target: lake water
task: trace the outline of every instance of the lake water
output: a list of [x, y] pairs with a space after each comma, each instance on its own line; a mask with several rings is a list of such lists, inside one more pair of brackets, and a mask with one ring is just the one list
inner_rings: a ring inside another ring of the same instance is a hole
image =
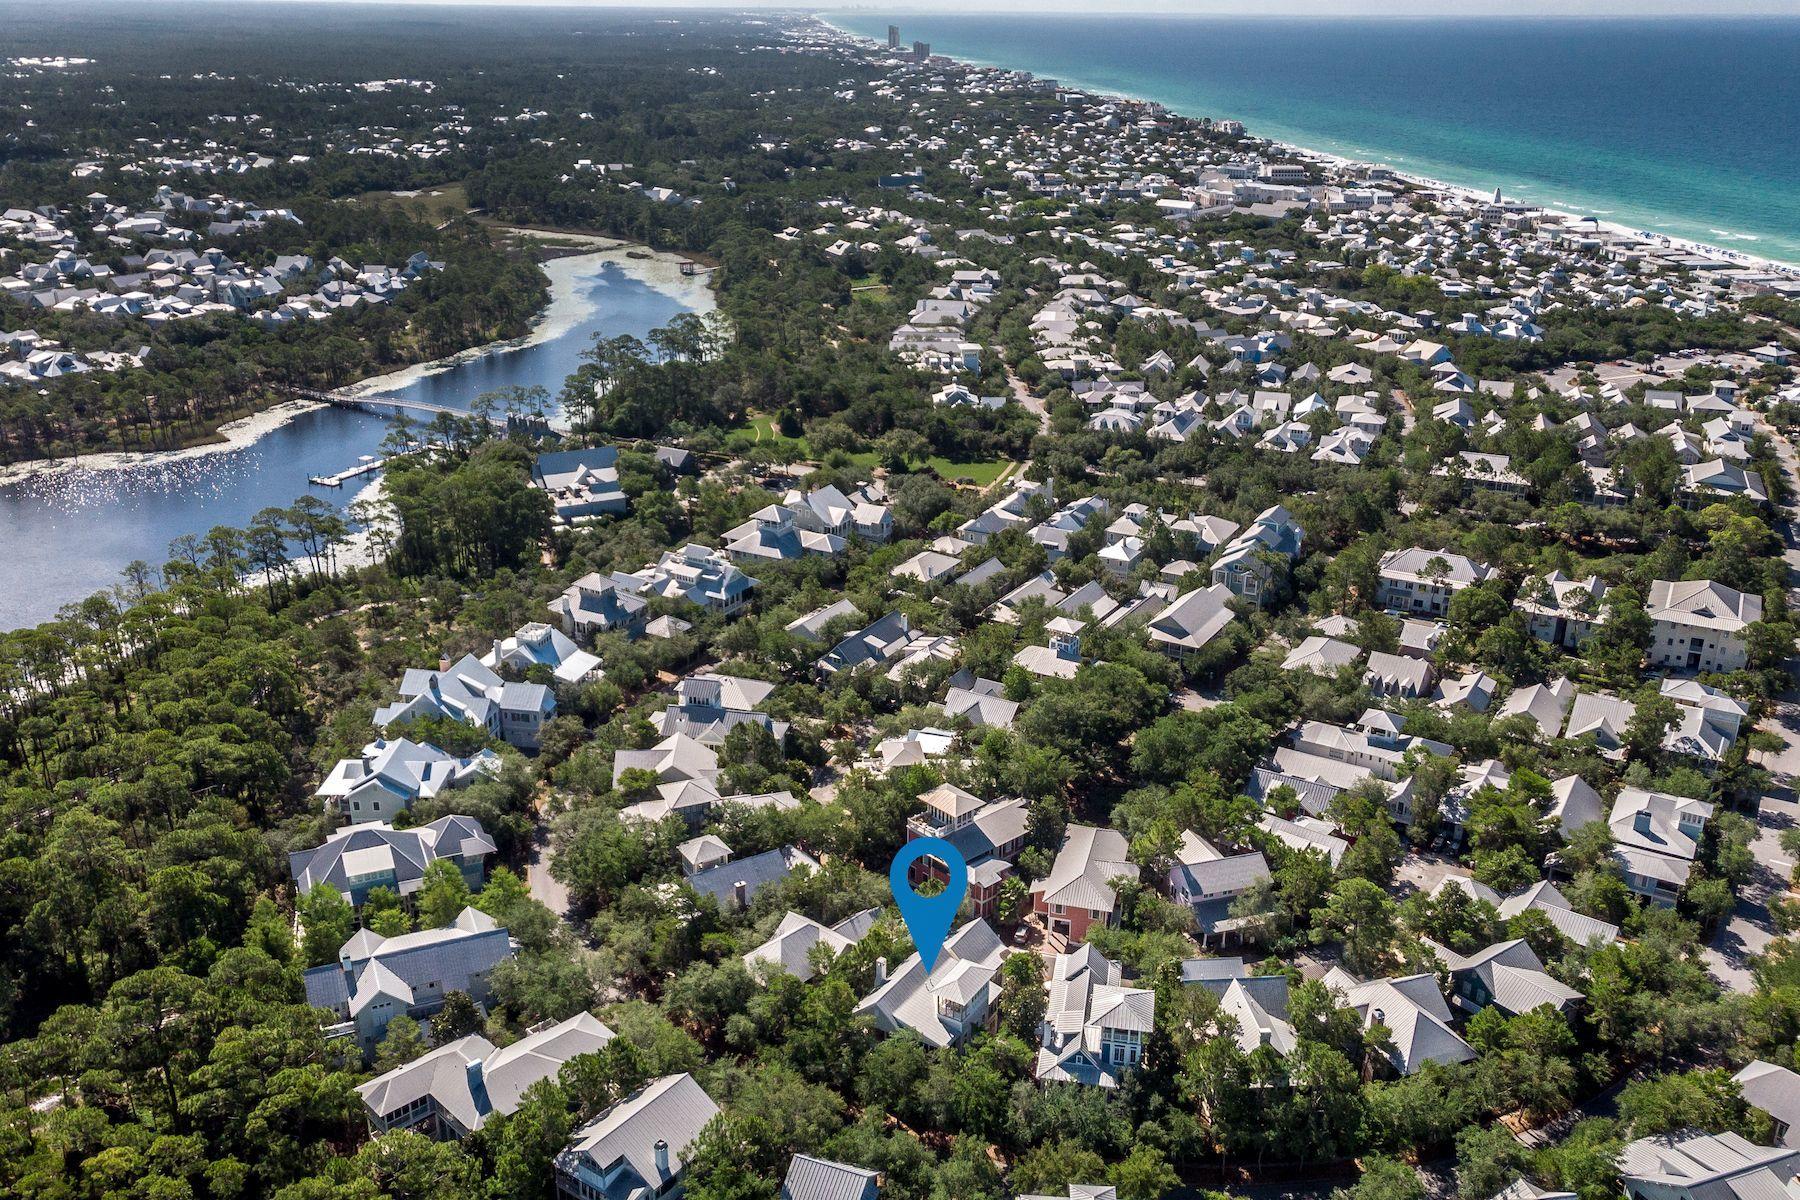
[[[243, 526], [265, 506], [286, 507], [308, 492], [338, 506], [347, 505], [374, 477], [362, 476], [337, 489], [308, 485], [308, 478], [349, 469], [364, 455], [376, 455], [389, 426], [384, 417], [327, 407], [305, 413], [245, 446], [198, 456], [171, 458], [115, 469], [69, 471], [0, 486], [0, 628], [16, 628], [52, 618], [61, 606], [118, 583], [123, 566], [139, 558], [158, 567], [169, 558], [168, 543], [185, 533], [203, 534], [217, 525]], [[385, 394], [465, 409], [481, 393], [515, 385], [546, 387], [554, 396], [596, 335], [645, 334], [687, 309], [676, 288], [659, 289], [626, 273], [619, 265], [585, 257], [546, 264], [552, 280], [549, 337], [535, 345], [473, 359], [389, 390]]]
[[1689, 238], [1756, 255], [1800, 263], [1800, 23], [1795, 17], [1642, 19], [1345, 18], [909, 13], [869, 10], [828, 16], [832, 24], [860, 35], [885, 38], [887, 23], [899, 24], [904, 42], [927, 41], [937, 53], [1025, 70], [1088, 89], [1152, 99], [1186, 115], [1242, 120], [1250, 133], [1485, 190], [1665, 235]]

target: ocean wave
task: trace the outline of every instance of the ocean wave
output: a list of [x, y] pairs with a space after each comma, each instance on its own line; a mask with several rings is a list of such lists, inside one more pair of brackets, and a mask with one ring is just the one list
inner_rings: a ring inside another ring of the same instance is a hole
[[1729, 240], [1757, 242], [1761, 240], [1760, 236], [1713, 228], [1708, 230], [1712, 235]]

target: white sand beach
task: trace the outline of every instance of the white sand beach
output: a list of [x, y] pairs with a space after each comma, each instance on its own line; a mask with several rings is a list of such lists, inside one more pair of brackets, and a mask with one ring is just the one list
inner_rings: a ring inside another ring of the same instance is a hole
[[[1599, 229], [1685, 253], [1724, 261], [1743, 269], [1800, 278], [1800, 265], [1678, 236], [1645, 230], [1622, 223], [1600, 220], [1595, 215], [1572, 212], [1547, 204], [1532, 203], [1533, 208], [1569, 223], [1593, 222]], [[1253, 129], [1247, 129], [1247, 137], [1298, 158], [1346, 168], [1385, 167], [1395, 179], [1424, 189], [1482, 200], [1492, 195], [1492, 191], [1456, 184], [1400, 170], [1383, 163], [1353, 158], [1256, 135]], [[1107, 100], [1120, 100], [1151, 104], [1162, 104], [1152, 98], [1121, 91], [1106, 90], [1067, 83], [1063, 90]], [[812, 19], [869, 49], [884, 50], [884, 44], [831, 22], [828, 18], [815, 15]], [[970, 66], [1011, 70], [1006, 64], [975, 58], [946, 56]]]
[[[550, 281], [550, 302], [524, 337], [473, 348], [461, 353], [365, 379], [339, 389], [340, 394], [353, 397], [397, 390], [415, 381], [491, 354], [506, 353], [553, 340], [591, 315], [594, 308], [575, 285], [577, 280], [608, 264], [702, 315], [716, 307], [708, 275], [682, 276], [682, 256], [599, 236], [520, 229], [504, 231], [532, 239], [596, 247], [591, 251], [547, 260], [542, 265]], [[218, 440], [176, 450], [143, 452], [109, 451], [75, 457], [26, 461], [0, 467], [0, 486], [75, 471], [102, 471], [151, 466], [227, 452], [247, 446], [305, 413], [323, 406], [316, 402], [295, 399], [219, 426]]]
[[491, 355], [508, 353], [553, 340], [592, 315], [593, 306], [575, 286], [576, 280], [610, 264], [629, 276], [674, 299], [693, 312], [704, 314], [716, 306], [707, 276], [682, 276], [680, 270], [681, 256], [651, 250], [635, 244], [597, 236], [510, 228], [502, 230], [517, 236], [560, 243], [595, 246], [593, 251], [546, 260], [542, 265], [550, 281], [550, 303], [525, 337], [474, 348], [450, 357], [414, 365], [357, 382], [337, 390], [348, 397], [373, 395], [397, 390], [458, 365]]
[[0, 466], [0, 486], [75, 471], [103, 471], [158, 465], [232, 451], [247, 446], [305, 413], [324, 406], [314, 401], [295, 400], [286, 402], [219, 426], [217, 441], [175, 450], [140, 452], [110, 451], [75, 457], [26, 461]]

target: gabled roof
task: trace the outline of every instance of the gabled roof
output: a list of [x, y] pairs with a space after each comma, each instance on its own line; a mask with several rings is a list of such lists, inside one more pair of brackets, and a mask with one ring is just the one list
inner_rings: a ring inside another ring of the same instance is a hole
[[614, 1036], [611, 1029], [584, 1011], [564, 1021], [533, 1032], [500, 1050], [478, 1034], [459, 1039], [360, 1085], [357, 1089], [369, 1111], [383, 1118], [427, 1096], [465, 1131], [478, 1130], [492, 1111], [507, 1115], [516, 1109], [525, 1090], [539, 1080], [554, 1077], [564, 1063], [580, 1054], [598, 1051]]
[[748, 905], [762, 888], [785, 878], [795, 870], [803, 867], [816, 872], [820, 868], [817, 860], [798, 848], [786, 846], [742, 859], [734, 860], [697, 872], [686, 881], [698, 893], [711, 896], [722, 906], [728, 907], [736, 904], [739, 883], [743, 885], [743, 904]]
[[877, 1200], [881, 1176], [876, 1171], [801, 1154], [794, 1154], [780, 1192], [780, 1200]]
[[[1631, 1141], [1620, 1154], [1617, 1167], [1627, 1188], [1640, 1195], [1687, 1196], [1697, 1200], [1764, 1200], [1773, 1195], [1785, 1195], [1780, 1185], [1794, 1174], [1800, 1150], [1756, 1146], [1735, 1133], [1703, 1134], [1689, 1131]], [[1760, 1173], [1767, 1173], [1774, 1190], [1741, 1191], [1729, 1182]]]
[[1645, 604], [1650, 620], [1665, 620], [1678, 625], [1708, 629], [1723, 633], [1739, 633], [1746, 625], [1762, 619], [1763, 605], [1761, 596], [1739, 591], [1710, 580], [1653, 581]]
[[1450, 1027], [1451, 1013], [1432, 974], [1422, 974], [1360, 982], [1341, 968], [1334, 968], [1325, 976], [1325, 985], [1340, 994], [1344, 1005], [1355, 1010], [1363, 1019], [1365, 1028], [1379, 1023], [1389, 1031], [1395, 1067], [1404, 1074], [1416, 1073], [1427, 1061], [1449, 1064], [1471, 1061], [1475, 1052]]
[[1608, 822], [1616, 845], [1691, 862], [1696, 857], [1700, 832], [1713, 813], [1713, 806], [1706, 802], [1630, 787], [1622, 789], [1614, 802]]
[[1063, 843], [1048, 876], [1030, 886], [1033, 893], [1043, 895], [1046, 903], [1110, 912], [1116, 904], [1116, 895], [1108, 881], [1114, 877], [1139, 878], [1139, 868], [1129, 860], [1129, 846], [1123, 835], [1113, 830], [1073, 824], [1066, 827]]
[[1554, 738], [1560, 734], [1566, 715], [1575, 695], [1575, 686], [1564, 677], [1549, 682], [1517, 689], [1507, 697], [1496, 714], [1499, 719], [1524, 713], [1537, 723], [1545, 738]]
[[509, 933], [486, 914], [467, 906], [449, 926], [385, 938], [366, 929], [357, 931], [340, 949], [338, 961], [309, 969], [303, 977], [308, 1003], [320, 1008], [347, 1009], [353, 1017], [380, 996], [390, 996], [405, 1005], [412, 1004], [415, 989], [428, 983], [440, 983], [443, 990], [468, 990], [470, 981], [515, 953]]
[[1560, 1012], [1582, 999], [1581, 994], [1551, 977], [1523, 938], [1500, 942], [1468, 956], [1459, 955], [1427, 939], [1421, 939], [1446, 964], [1454, 975], [1473, 974], [1480, 978], [1495, 1005], [1509, 1014], [1521, 1014], [1546, 1004]]
[[1037, 1055], [1035, 1074], [1040, 1081], [1071, 1081], [1110, 1087], [1118, 1081], [1101, 1054], [1106, 1030], [1148, 1035], [1154, 1025], [1155, 994], [1148, 990], [1121, 986], [1121, 967], [1092, 948], [1083, 946], [1056, 956], [1046, 985], [1047, 1001], [1043, 1027], [1043, 1043]]
[[1294, 1029], [1288, 1018], [1290, 993], [1288, 976], [1281, 974], [1258, 976], [1248, 974], [1237, 958], [1218, 962], [1237, 965], [1234, 973], [1225, 973], [1231, 968], [1197, 969], [1190, 975], [1189, 966], [1205, 963], [1209, 960], [1188, 960], [1183, 967], [1183, 983], [1205, 988], [1219, 999], [1220, 1011], [1236, 1021], [1238, 1045], [1247, 1052], [1265, 1045], [1284, 1055], [1296, 1045]]
[[1389, 551], [1380, 559], [1379, 572], [1384, 577], [1421, 581], [1433, 578], [1428, 568], [1434, 560], [1441, 560], [1444, 566], [1440, 582], [1452, 589], [1464, 587], [1489, 579], [1496, 573], [1493, 568], [1460, 554], [1441, 549], [1436, 550], [1414, 547]]
[[1198, 650], [1203, 648], [1230, 623], [1234, 615], [1228, 604], [1232, 593], [1224, 584], [1214, 584], [1207, 587], [1194, 589], [1178, 597], [1148, 623], [1151, 641], [1183, 650]]
[[1509, 919], [1526, 910], [1541, 911], [1561, 933], [1575, 944], [1584, 946], [1596, 941], [1606, 944], [1616, 941], [1619, 931], [1617, 926], [1576, 911], [1567, 899], [1554, 884], [1548, 881], [1541, 881], [1520, 892], [1508, 897], [1499, 903], [1498, 910], [1502, 917]]
[[426, 866], [440, 858], [480, 859], [496, 851], [496, 847], [476, 818], [451, 815], [412, 830], [397, 830], [382, 821], [347, 826], [334, 832], [320, 848], [290, 853], [289, 860], [297, 891], [302, 894], [325, 882], [348, 896], [354, 881], [374, 875], [390, 875], [394, 891], [402, 897], [418, 889]]
[[787, 912], [771, 938], [742, 956], [745, 966], [754, 970], [761, 964], [772, 970], [784, 971], [804, 982], [813, 975], [811, 956], [814, 946], [822, 945], [839, 954], [861, 939], [873, 925], [880, 910], [871, 908], [857, 913], [833, 926], [828, 927], [799, 913]]
[[1756, 1058], [1732, 1077], [1746, 1102], [1769, 1115], [1788, 1127], [1782, 1144], [1790, 1149], [1800, 1145], [1800, 1075], [1783, 1066]]
[[1284, 670], [1306, 669], [1322, 675], [1334, 675], [1341, 668], [1355, 662], [1363, 653], [1362, 649], [1354, 644], [1326, 636], [1313, 635], [1306, 638], [1290, 652], [1281, 665]]
[[938, 999], [942, 995], [961, 1005], [990, 1003], [999, 993], [998, 971], [1005, 952], [999, 937], [984, 920], [976, 919], [956, 930], [944, 943], [935, 967], [927, 974], [917, 951], [899, 965], [887, 980], [856, 1005], [855, 1013], [872, 1015], [879, 1027], [890, 1032], [905, 1028], [915, 1031], [929, 1046], [942, 1047], [955, 1043], [962, 1035], [939, 1014]]
[[[584, 1158], [601, 1175], [619, 1167], [626, 1181], [636, 1181], [658, 1193], [685, 1167], [686, 1153], [703, 1128], [721, 1111], [691, 1074], [684, 1073], [656, 1079], [608, 1108], [575, 1134], [570, 1146], [558, 1156], [558, 1166], [570, 1171]], [[666, 1144], [669, 1172], [657, 1170], [657, 1143]], [[619, 1194], [628, 1196], [633, 1190], [628, 1184]]]

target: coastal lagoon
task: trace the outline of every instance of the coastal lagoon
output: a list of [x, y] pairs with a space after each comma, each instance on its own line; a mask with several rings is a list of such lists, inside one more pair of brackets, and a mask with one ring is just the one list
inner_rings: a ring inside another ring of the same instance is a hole
[[904, 43], [927, 41], [935, 53], [1032, 72], [1074, 86], [1157, 101], [1184, 115], [1242, 120], [1248, 133], [1485, 191], [1500, 187], [1508, 196], [1656, 234], [1708, 243], [1747, 254], [1800, 263], [1800, 159], [1795, 155], [1800, 101], [1793, 65], [1800, 57], [1800, 19], [1784, 17], [1705, 19], [1406, 19], [900, 13], [867, 10], [826, 16], [832, 25], [861, 36], [884, 39], [889, 22], [899, 25]]
[[[291, 406], [302, 411], [283, 422], [265, 415], [244, 423], [244, 428], [261, 434], [248, 441], [241, 430], [229, 446], [153, 455], [99, 457], [97, 465], [42, 470], [0, 486], [0, 628], [18, 628], [52, 618], [60, 607], [119, 582], [122, 567], [138, 558], [160, 567], [174, 538], [220, 525], [241, 526], [265, 506], [286, 507], [307, 492], [340, 507], [348, 505], [373, 477], [358, 477], [339, 489], [310, 486], [309, 477], [334, 474], [378, 453], [389, 421], [373, 414], [334, 408]], [[636, 262], [611, 252], [558, 259], [545, 264], [551, 279], [551, 305], [526, 345], [500, 352], [462, 356], [443, 369], [407, 370], [371, 386], [386, 395], [465, 409], [481, 393], [512, 386], [545, 386], [554, 396], [596, 336], [644, 335], [679, 313], [708, 305], [703, 283], [678, 279], [667, 260]]]

